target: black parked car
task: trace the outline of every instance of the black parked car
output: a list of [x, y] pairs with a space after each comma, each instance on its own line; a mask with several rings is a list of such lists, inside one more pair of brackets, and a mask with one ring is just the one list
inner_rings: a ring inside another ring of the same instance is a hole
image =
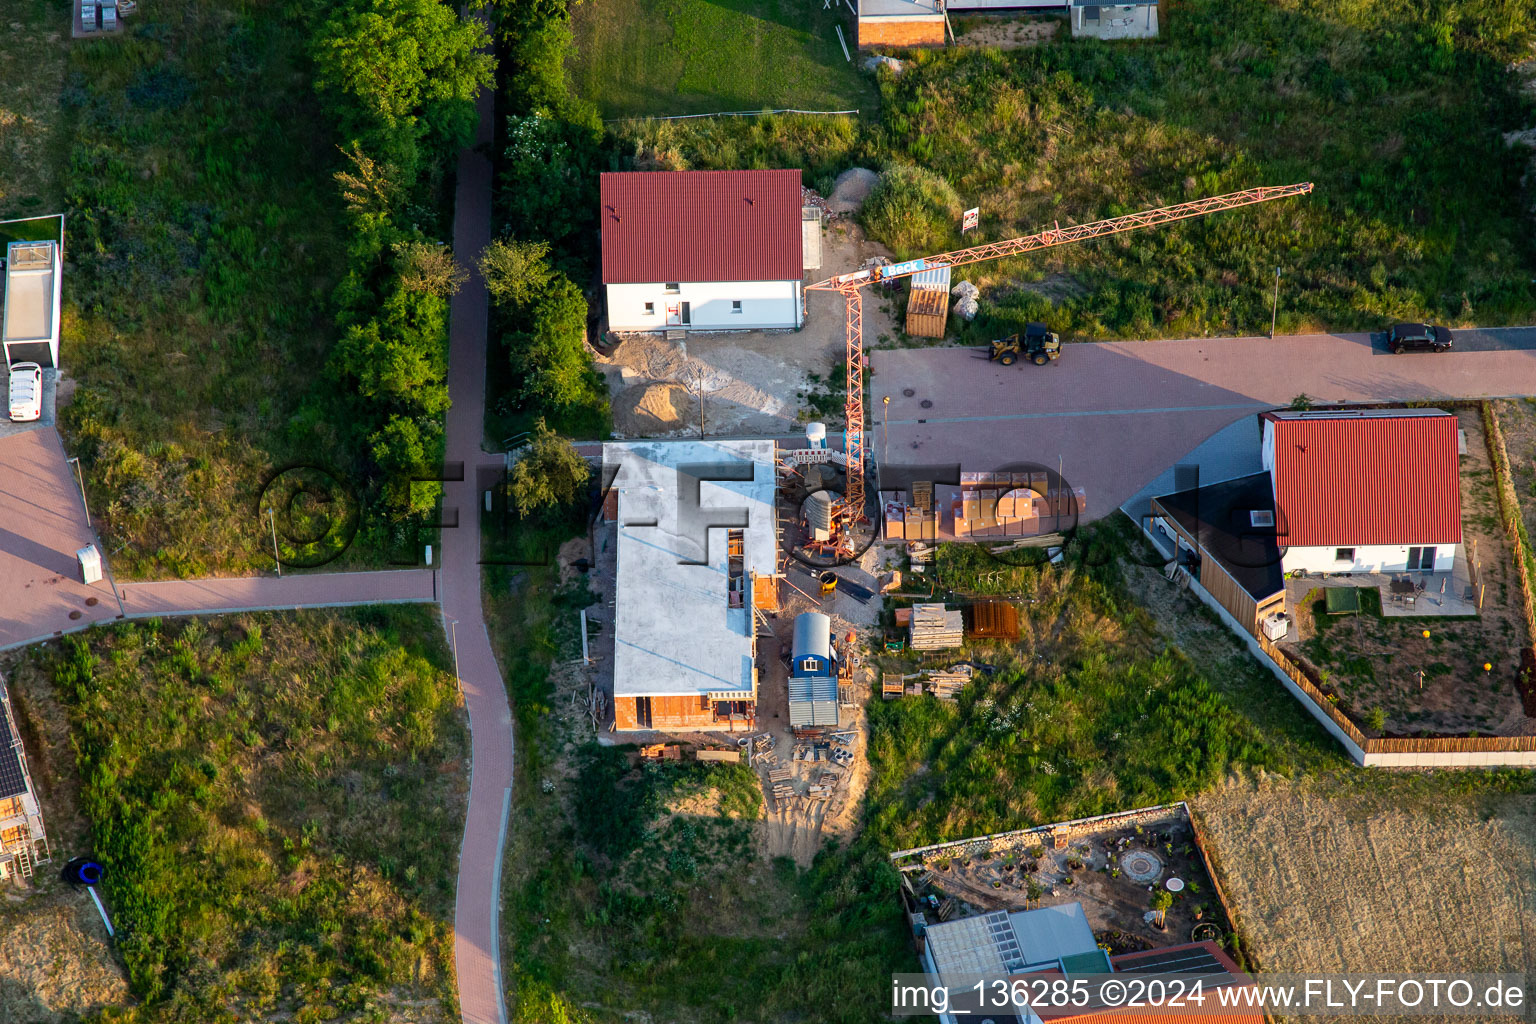
[[1387, 347], [1393, 354], [1408, 351], [1422, 351], [1445, 352], [1450, 351], [1454, 343], [1452, 332], [1447, 328], [1416, 323], [1402, 323], [1394, 325], [1388, 330]]

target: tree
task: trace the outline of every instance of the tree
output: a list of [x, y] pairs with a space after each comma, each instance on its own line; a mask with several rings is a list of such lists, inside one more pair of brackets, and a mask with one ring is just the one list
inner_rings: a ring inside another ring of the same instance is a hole
[[369, 440], [371, 455], [384, 476], [384, 502], [390, 516], [397, 519], [430, 513], [441, 495], [441, 484], [430, 479], [433, 469], [440, 464], [442, 456], [442, 430], [435, 419], [422, 422], [393, 415]]
[[468, 278], [468, 273], [455, 262], [451, 249], [445, 245], [419, 240], [410, 240], [394, 243], [395, 263], [402, 287], [409, 291], [424, 293], [446, 299], [454, 295]]
[[334, 177], [342, 189], [343, 198], [351, 211], [358, 214], [386, 214], [392, 209], [399, 192], [399, 170], [392, 165], [377, 161], [365, 154], [357, 142], [353, 141], [350, 146], [340, 150], [350, 163], [351, 169], [335, 172]]
[[1156, 926], [1160, 929], [1165, 928], [1166, 913], [1173, 903], [1173, 894], [1166, 889], [1160, 888], [1152, 896], [1150, 902], [1151, 909], [1157, 913]]
[[317, 89], [331, 100], [346, 135], [415, 176], [418, 142], [426, 134], [434, 134], [450, 150], [468, 143], [476, 123], [475, 98], [480, 89], [494, 87], [494, 59], [483, 51], [489, 41], [479, 21], [463, 21], [450, 7], [435, 0], [351, 0], [338, 8], [317, 32], [314, 47]]
[[510, 493], [513, 502], [522, 518], [571, 505], [582, 494], [590, 475], [590, 468], [571, 443], [551, 430], [542, 418], [537, 423], [528, 449], [513, 466], [510, 482]]
[[588, 390], [589, 358], [585, 350], [587, 303], [579, 288], [564, 274], [553, 277], [536, 299], [531, 312], [531, 330], [512, 334], [509, 339], [514, 370], [521, 374], [523, 398], [543, 409], [555, 410], [581, 402]]
[[536, 234], [551, 241], [558, 249], [568, 238], [585, 237], [596, 228], [598, 208], [592, 200], [600, 171], [612, 169], [612, 154], [600, 125], [582, 124], [540, 114], [508, 117], [501, 186], [502, 196], [515, 232], [523, 235]]
[[498, 304], [507, 303], [524, 306], [551, 280], [553, 272], [548, 262], [549, 243], [542, 241], [520, 241], [512, 239], [492, 241], [482, 253], [478, 265], [492, 300]]
[[449, 405], [446, 384], [446, 302], [438, 296], [396, 288], [372, 320], [349, 327], [337, 344], [330, 358], [331, 374], [352, 386], [352, 391], [386, 411], [400, 410], [410, 414], [441, 415]]
[[1289, 408], [1293, 411], [1310, 411], [1313, 407], [1314, 400], [1304, 392], [1296, 396], [1291, 400]]

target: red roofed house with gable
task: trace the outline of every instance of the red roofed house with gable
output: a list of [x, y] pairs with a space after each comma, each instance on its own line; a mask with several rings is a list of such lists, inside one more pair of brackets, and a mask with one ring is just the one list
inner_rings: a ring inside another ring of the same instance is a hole
[[1263, 414], [1262, 463], [1271, 476], [1275, 499], [1275, 531], [1285, 573], [1404, 572], [1451, 572], [1462, 545], [1458, 420], [1452, 413], [1431, 409], [1373, 410], [1301, 412], [1282, 411]]
[[621, 332], [677, 330], [745, 330], [801, 327], [804, 317], [801, 175], [798, 170], [764, 170], [604, 173], [600, 179], [602, 274], [606, 292], [609, 330]]

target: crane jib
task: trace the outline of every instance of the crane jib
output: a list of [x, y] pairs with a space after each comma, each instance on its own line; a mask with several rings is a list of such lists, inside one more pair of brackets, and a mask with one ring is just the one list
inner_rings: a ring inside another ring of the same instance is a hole
[[838, 506], [837, 519], [842, 528], [864, 520], [865, 499], [864, 386], [862, 288], [871, 283], [905, 277], [941, 266], [958, 266], [1028, 253], [1038, 250], [1166, 224], [1231, 209], [1311, 193], [1314, 186], [1311, 182], [1283, 186], [1261, 187], [1063, 228], [1059, 224], [1035, 234], [840, 275], [809, 285], [807, 290], [833, 290], [843, 294], [846, 316], [846, 358], [845, 435], [847, 478], [845, 493]]

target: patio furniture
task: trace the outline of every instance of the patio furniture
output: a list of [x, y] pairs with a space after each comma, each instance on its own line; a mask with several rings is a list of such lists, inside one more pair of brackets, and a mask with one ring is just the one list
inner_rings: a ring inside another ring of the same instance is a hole
[[1415, 584], [1410, 580], [1406, 578], [1392, 580], [1389, 585], [1390, 593], [1396, 596], [1410, 595], [1415, 593]]

